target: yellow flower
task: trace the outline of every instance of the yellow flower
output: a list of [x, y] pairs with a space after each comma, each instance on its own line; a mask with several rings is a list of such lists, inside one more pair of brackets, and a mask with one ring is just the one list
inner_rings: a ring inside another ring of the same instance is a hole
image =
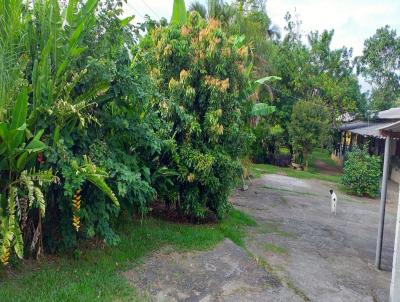
[[187, 181], [191, 183], [195, 180], [195, 175], [192, 173], [190, 173], [187, 177]]
[[166, 56], [170, 56], [172, 53], [172, 46], [173, 45], [169, 44], [164, 48], [164, 55]]
[[73, 226], [74, 226], [76, 231], [78, 232], [80, 227], [80, 218], [78, 216], [74, 215], [73, 216], [72, 221]]
[[80, 225], [80, 217], [77, 215], [80, 210], [81, 206], [81, 189], [77, 189], [75, 192], [72, 202], [73, 213], [72, 224], [77, 232], [79, 231]]
[[214, 19], [210, 19], [209, 23], [208, 24], [208, 28], [211, 30], [215, 29], [219, 27], [220, 27], [220, 22], [218, 20]]
[[171, 80], [169, 82], [169, 89], [171, 90], [178, 86], [178, 82], [173, 78], [171, 78]]
[[180, 76], [180, 81], [183, 82], [189, 77], [189, 72], [184, 69], [182, 71], [181, 69]]
[[226, 92], [228, 89], [230, 85], [229, 80], [229, 78], [226, 79], [222, 81], [221, 80], [220, 91], [222, 92]]
[[248, 56], [248, 51], [249, 53], [248, 47], [244, 46], [240, 48], [239, 47], [238, 52], [239, 56], [243, 59], [246, 59]]
[[0, 262], [5, 266], [9, 264], [10, 250], [9, 248], [5, 248], [5, 250], [3, 252], [1, 257], [0, 258]]
[[224, 132], [224, 126], [223, 125], [219, 125], [217, 132], [217, 134], [222, 135]]
[[190, 31], [188, 27], [184, 26], [183, 26], [181, 30], [182, 37], [183, 36], [185, 37], [189, 35]]

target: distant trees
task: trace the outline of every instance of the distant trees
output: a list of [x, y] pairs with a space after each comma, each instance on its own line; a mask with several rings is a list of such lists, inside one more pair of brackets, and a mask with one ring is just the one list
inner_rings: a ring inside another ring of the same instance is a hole
[[[263, 119], [254, 132], [257, 142], [263, 142], [262, 146], [267, 146], [270, 151], [262, 150], [258, 146], [254, 152], [254, 157], [265, 158], [269, 161], [274, 162], [274, 157], [279, 156], [281, 147], [289, 147], [294, 150], [289, 134], [292, 121], [292, 111], [298, 100], [312, 100], [317, 99], [327, 112], [326, 117], [331, 126], [336, 125], [336, 118], [345, 112], [356, 113], [364, 113], [366, 109], [366, 97], [361, 93], [357, 75], [353, 72], [354, 68], [351, 48], [344, 47], [336, 49], [332, 49], [333, 30], [314, 31], [308, 34], [306, 44], [299, 30], [300, 22], [287, 13], [286, 18], [287, 24], [285, 28], [286, 34], [281, 38], [279, 32], [274, 28], [266, 10], [265, 1], [251, 0], [236, 0], [231, 2], [219, 0], [210, 0], [204, 5], [197, 1], [192, 3], [188, 10], [195, 10], [207, 18], [220, 20], [225, 32], [238, 36], [251, 45], [250, 51], [253, 55], [253, 67], [251, 77], [255, 79], [271, 75], [280, 77], [281, 81], [275, 81], [259, 88], [257, 101], [267, 103], [276, 107], [276, 111]], [[271, 132], [267, 129], [280, 129]]]
[[307, 169], [308, 165], [308, 158], [313, 149], [326, 143], [329, 135], [330, 126], [329, 117], [329, 111], [320, 100], [316, 99], [311, 100], [302, 100], [296, 103], [293, 108], [289, 130], [290, 143], [293, 150], [293, 159], [295, 163], [303, 164]]
[[391, 29], [388, 25], [378, 29], [374, 35], [365, 41], [364, 48], [362, 56], [356, 58], [358, 72], [365, 77], [372, 86], [371, 103], [371, 108], [378, 110], [384, 110], [399, 104], [400, 94], [400, 38], [397, 34], [396, 30]]

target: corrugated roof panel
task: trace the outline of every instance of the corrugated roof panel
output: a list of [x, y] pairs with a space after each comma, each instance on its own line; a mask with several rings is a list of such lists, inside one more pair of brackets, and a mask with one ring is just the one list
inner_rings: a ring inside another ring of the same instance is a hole
[[398, 122], [391, 123], [390, 125], [389, 125], [381, 127], [380, 130], [385, 131], [396, 133], [399, 133], [400, 131], [400, 121]]
[[356, 121], [354, 122], [342, 124], [339, 128], [341, 131], [347, 130], [350, 130], [359, 128], [364, 127], [369, 125], [370, 123], [363, 121]]
[[386, 123], [370, 123], [369, 126], [360, 128], [354, 129], [349, 130], [350, 132], [355, 133], [359, 135], [365, 136], [369, 136], [381, 138], [385, 138], [384, 137], [380, 132], [381, 129], [394, 124], [393, 122], [390, 122]]
[[377, 117], [380, 119], [400, 119], [400, 107], [396, 107], [398, 108], [392, 108], [384, 111], [378, 112]]

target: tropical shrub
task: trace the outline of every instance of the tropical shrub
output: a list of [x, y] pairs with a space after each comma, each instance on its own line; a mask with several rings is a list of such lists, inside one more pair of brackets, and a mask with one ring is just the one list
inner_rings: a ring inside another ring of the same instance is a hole
[[[22, 87], [17, 99], [9, 121], [4, 121], [0, 122], [0, 152], [1, 156], [0, 167], [0, 183], [2, 190], [0, 194], [0, 261], [6, 265], [9, 261], [11, 251], [14, 251], [19, 258], [23, 258], [24, 242], [28, 244], [28, 236], [31, 241], [31, 250], [36, 250], [38, 241], [33, 239], [35, 235], [39, 235], [41, 225], [40, 221], [45, 216], [46, 204], [42, 190], [44, 185], [50, 183], [55, 179], [52, 174], [52, 170], [44, 171], [36, 171], [35, 167], [36, 159], [39, 153], [44, 150], [46, 146], [40, 139], [43, 133], [43, 130], [38, 131], [32, 138], [32, 134], [27, 135], [28, 96], [26, 87]], [[29, 235], [33, 233], [33, 238]]]
[[379, 188], [381, 173], [381, 158], [378, 156], [370, 155], [365, 147], [361, 148], [355, 147], [352, 151], [348, 153], [344, 164], [343, 175], [341, 181], [347, 190], [352, 193], [359, 196], [365, 196], [376, 197], [379, 192]]
[[240, 159], [251, 137], [251, 131], [246, 131], [252, 107], [252, 103], [248, 99], [252, 86], [249, 78], [251, 69], [249, 50], [241, 37], [230, 37], [225, 34], [216, 20], [207, 22], [200, 17], [198, 13], [191, 12], [185, 25], [173, 25], [166, 28], [157, 28], [152, 31], [141, 41], [142, 54], [148, 64], [150, 72], [157, 86], [160, 96], [154, 103], [164, 123], [159, 135], [167, 140], [159, 160], [159, 165], [174, 171], [177, 175], [172, 178], [174, 185], [169, 185], [166, 194], [160, 194], [159, 198], [169, 205], [174, 205], [181, 214], [193, 217], [203, 217], [208, 209], [220, 216], [229, 208], [228, 197], [236, 179], [241, 173]]
[[317, 99], [315, 100], [303, 100], [298, 102], [294, 105], [291, 117], [291, 121], [289, 127], [289, 138], [293, 153], [293, 161], [299, 164], [303, 164], [307, 169], [308, 165], [308, 158], [314, 148], [324, 145], [329, 139], [330, 121], [330, 117], [328, 109]]
[[252, 157], [255, 162], [264, 163], [275, 163], [279, 156], [279, 151], [281, 147], [285, 144], [284, 129], [279, 125], [272, 125], [268, 122], [262, 121], [255, 127], [253, 131], [255, 136], [255, 141], [252, 146]]
[[[152, 185], [152, 173], [158, 169], [153, 160], [160, 152], [162, 143], [156, 132], [160, 124], [159, 118], [151, 108], [152, 86], [141, 62], [133, 59], [137, 56], [136, 29], [128, 23], [133, 18], [120, 19], [122, 3], [108, 0], [100, 2], [96, 14], [96, 20], [82, 37], [81, 42], [87, 48], [74, 62], [74, 69], [86, 71], [76, 84], [74, 93], [82, 93], [102, 89], [90, 98], [90, 103], [85, 112], [90, 118], [85, 124], [59, 130], [59, 141], [50, 147], [46, 153], [47, 163], [60, 171], [60, 177], [63, 189], [52, 188], [50, 192], [50, 205], [52, 216], [58, 218], [46, 220], [46, 229], [50, 231], [46, 235], [46, 243], [50, 251], [75, 246], [77, 239], [99, 236], [109, 244], [116, 244], [120, 240], [112, 228], [119, 212], [116, 201], [110, 193], [114, 192], [121, 209], [132, 214], [138, 212], [143, 215], [147, 212], [150, 202], [155, 198], [156, 192]], [[91, 181], [82, 183], [83, 176], [82, 167], [85, 171], [94, 167], [97, 175], [107, 179], [111, 191], [98, 183], [94, 188]], [[81, 199], [79, 211], [74, 208], [74, 202], [77, 190]], [[69, 222], [79, 222], [79, 228]]]
[[[35, 1], [32, 5], [25, 5], [23, 1], [6, 1], [1, 7], [0, 21], [2, 28], [0, 35], [0, 93], [2, 97], [0, 105], [0, 132], [1, 180], [2, 190], [0, 198], [0, 261], [8, 263], [10, 256], [39, 255], [49, 240], [57, 247], [69, 240], [73, 242], [77, 232], [84, 230], [84, 234], [106, 236], [111, 217], [118, 212], [119, 202], [111, 189], [104, 181], [109, 175], [88, 157], [89, 151], [76, 142], [88, 142], [87, 126], [99, 124], [95, 109], [109, 88], [112, 79], [96, 78], [88, 82], [89, 58], [83, 54], [88, 50], [84, 43], [86, 36], [95, 28], [98, 0], [90, 0], [82, 2], [70, 1], [67, 6], [60, 7], [58, 0]], [[84, 198], [95, 193], [98, 198]]]

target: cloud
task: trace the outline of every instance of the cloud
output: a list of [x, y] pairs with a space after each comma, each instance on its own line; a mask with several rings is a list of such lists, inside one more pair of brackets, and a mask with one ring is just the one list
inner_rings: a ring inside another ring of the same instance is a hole
[[350, 1], [338, 0], [334, 1], [328, 0], [267, 0], [267, 12], [270, 16], [273, 22], [283, 29], [285, 25], [284, 16], [288, 10], [293, 15], [294, 10], [302, 22], [301, 28], [304, 34], [314, 30], [335, 29], [335, 34], [332, 43], [335, 48], [343, 46], [354, 48], [354, 55], [360, 55], [362, 52], [364, 40], [373, 35], [377, 28], [381, 27], [388, 24], [394, 28], [400, 28], [400, 1], [394, 0], [384, 0], [380, 1], [364, 0], [354, 0]]

